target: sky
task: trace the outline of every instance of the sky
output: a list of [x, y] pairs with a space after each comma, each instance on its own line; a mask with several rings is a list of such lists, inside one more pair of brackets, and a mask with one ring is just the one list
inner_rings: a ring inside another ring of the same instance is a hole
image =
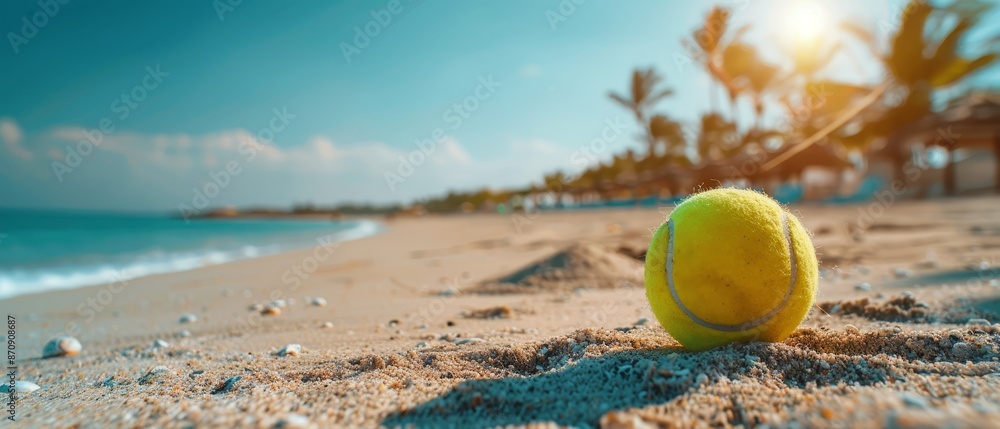
[[[262, 2], [246, 1], [41, 1], [3, 2], [0, 6], [0, 30], [6, 35], [0, 54], [0, 207], [121, 211], [199, 211], [226, 206], [289, 206], [293, 204], [404, 203], [453, 190], [520, 187], [539, 180], [544, 173], [577, 170], [630, 148], [641, 150], [630, 115], [608, 99], [608, 91], [625, 92], [632, 69], [654, 65], [674, 92], [657, 110], [692, 124], [709, 106], [709, 79], [689, 58], [680, 41], [696, 29], [713, 3], [734, 9], [734, 27], [751, 24], [746, 40], [760, 47], [764, 57], [779, 64], [788, 60], [781, 48], [796, 33], [789, 0], [657, 1], [512, 1], [404, 0]], [[882, 36], [897, 23], [906, 2], [890, 0], [817, 1], [823, 22], [851, 20]], [[881, 71], [864, 49], [849, 43], [829, 69], [840, 81], [871, 82]]]

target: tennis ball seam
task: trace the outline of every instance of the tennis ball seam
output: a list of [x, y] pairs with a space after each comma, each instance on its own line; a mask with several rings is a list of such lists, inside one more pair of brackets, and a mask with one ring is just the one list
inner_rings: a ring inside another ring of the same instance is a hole
[[674, 224], [672, 219], [668, 219], [667, 223], [668, 233], [668, 246], [665, 265], [665, 272], [668, 288], [675, 303], [692, 321], [704, 327], [723, 332], [740, 332], [758, 327], [766, 323], [785, 307], [792, 294], [798, 277], [796, 256], [794, 242], [791, 237], [787, 211], [782, 213], [782, 220], [783, 232], [785, 239], [788, 244], [790, 265], [790, 281], [787, 291], [778, 305], [766, 314], [750, 321], [738, 324], [719, 324], [706, 321], [700, 318], [687, 308], [681, 300], [674, 285], [673, 273], [674, 237]]

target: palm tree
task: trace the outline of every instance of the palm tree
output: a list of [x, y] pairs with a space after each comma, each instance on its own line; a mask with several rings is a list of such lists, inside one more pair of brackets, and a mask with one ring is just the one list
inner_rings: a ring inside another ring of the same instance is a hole
[[609, 97], [616, 102], [630, 111], [644, 129], [647, 148], [650, 156], [654, 155], [655, 142], [652, 138], [647, 120], [648, 111], [660, 101], [673, 93], [671, 89], [661, 89], [657, 88], [662, 79], [652, 67], [644, 70], [638, 68], [633, 72], [629, 94], [625, 96], [610, 92]]
[[[691, 38], [682, 40], [682, 44], [691, 52], [695, 53], [697, 61], [702, 65], [709, 76], [725, 87], [729, 94], [732, 108], [735, 103], [735, 99], [742, 91], [739, 85], [733, 81], [737, 76], [727, 73], [726, 66], [726, 51], [731, 45], [736, 44], [745, 32], [749, 29], [749, 25], [745, 25], [737, 30], [727, 37], [731, 12], [728, 8], [714, 6], [706, 16], [702, 25], [692, 33]], [[710, 91], [711, 113], [716, 111], [716, 102], [714, 92], [716, 87], [712, 86]], [[739, 54], [734, 50], [727, 55]]]
[[[889, 136], [902, 125], [911, 123], [932, 112], [933, 91], [952, 86], [997, 61], [999, 55], [994, 51], [968, 57], [964, 56], [959, 47], [969, 33], [994, 5], [981, 1], [956, 2], [946, 7], [936, 7], [919, 0], [911, 0], [898, 30], [891, 40], [887, 50], [881, 49], [873, 35], [864, 29], [849, 25], [845, 26], [849, 31], [868, 43], [871, 50], [882, 62], [889, 75], [889, 83], [897, 87], [899, 93], [905, 94], [900, 102], [889, 105], [880, 119], [869, 124], [864, 131], [868, 136]], [[954, 170], [951, 153], [955, 148], [949, 144], [949, 161], [946, 166], [945, 179], [946, 193], [953, 193], [955, 185]], [[896, 159], [897, 171], [903, 161]]]
[[651, 136], [654, 141], [662, 144], [664, 149], [663, 153], [668, 162], [676, 160], [684, 155], [683, 151], [686, 149], [687, 143], [680, 123], [670, 119], [666, 115], [658, 114], [650, 118], [649, 128]]

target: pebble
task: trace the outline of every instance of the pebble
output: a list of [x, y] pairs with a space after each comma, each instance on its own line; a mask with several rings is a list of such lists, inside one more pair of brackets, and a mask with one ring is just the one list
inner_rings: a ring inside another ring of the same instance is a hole
[[853, 287], [857, 290], [862, 291], [869, 291], [873, 288], [872, 287], [870, 283], [861, 283]]
[[334, 327], [334, 324], [331, 322], [323, 322], [325, 323], [321, 324], [320, 328], [325, 329], [330, 329]]
[[969, 321], [965, 324], [968, 326], [990, 326], [991, 324], [988, 320], [980, 318], [973, 318], [968, 320]]
[[166, 348], [170, 346], [171, 345], [167, 342], [161, 339], [157, 339], [156, 341], [155, 339], [153, 346], [156, 348]]
[[423, 341], [419, 342], [415, 345], [416, 350], [417, 349], [421, 349], [429, 347], [428, 343]]
[[326, 306], [327, 302], [324, 298], [320, 297], [315, 297], [310, 300], [310, 304], [313, 306]]
[[260, 311], [261, 316], [262, 315], [269, 316], [276, 316], [281, 314], [281, 310], [280, 307], [275, 306], [271, 305], [266, 307]]
[[965, 342], [956, 342], [952, 347], [952, 354], [957, 357], [966, 358], [972, 355], [973, 351], [972, 346]]
[[[23, 381], [16, 381], [14, 387], [14, 392], [19, 393], [31, 393], [41, 388], [38, 385], [32, 382], [21, 380]], [[9, 383], [4, 383], [0, 388], [0, 392], [5, 393], [10, 393], [10, 387]]]
[[695, 380], [695, 384], [700, 385], [704, 384], [708, 382], [709, 378], [706, 374], [702, 373], [698, 374]]
[[182, 324], [193, 323], [197, 321], [197, 317], [195, 315], [191, 314], [185, 314], [180, 317], [179, 322], [180, 323]]
[[301, 345], [292, 343], [287, 345], [278, 352], [278, 356], [300, 356], [302, 349]]
[[479, 338], [471, 337], [473, 338], [467, 338], [459, 339], [459, 340], [455, 342], [455, 344], [460, 345], [469, 344], [473, 344], [486, 342], [486, 340]]
[[928, 404], [924, 398], [918, 395], [908, 392], [902, 392], [901, 397], [904, 404], [911, 407], [924, 409], [928, 408]]
[[897, 268], [893, 270], [893, 274], [897, 279], [901, 279], [911, 277], [913, 276], [913, 272], [910, 270], [901, 268]]
[[446, 297], [450, 297], [456, 295], [458, 291], [454, 288], [448, 288], [439, 292], [439, 296]]
[[285, 300], [279, 299], [277, 300], [273, 300], [270, 305], [272, 307], [282, 308], [286, 306], [287, 306], [287, 302]]
[[138, 380], [140, 384], [148, 384], [154, 381], [158, 378], [163, 375], [171, 372], [170, 368], [160, 365], [153, 368]]
[[213, 394], [226, 393], [232, 390], [235, 386], [242, 378], [241, 376], [234, 376], [226, 379], [224, 383], [218, 387], [215, 391], [212, 392]]
[[648, 318], [644, 317], [643, 317], [639, 319], [634, 323], [634, 326], [641, 326], [645, 325], [648, 321]]
[[263, 310], [264, 306], [261, 304], [258, 303], [251, 305], [249, 308], [250, 311], [255, 311], [259, 312], [259, 311]]
[[180, 330], [182, 331], [178, 332], [177, 336], [182, 338], [189, 337], [191, 336], [191, 332], [187, 330]]
[[47, 358], [63, 356], [73, 356], [79, 354], [82, 349], [82, 345], [76, 338], [68, 336], [54, 338], [44, 346], [43, 353], [43, 358]]
[[288, 429], [304, 429], [308, 427], [310, 423], [308, 419], [304, 416], [297, 414], [291, 413], [284, 419], [278, 422], [275, 426], [275, 428]]

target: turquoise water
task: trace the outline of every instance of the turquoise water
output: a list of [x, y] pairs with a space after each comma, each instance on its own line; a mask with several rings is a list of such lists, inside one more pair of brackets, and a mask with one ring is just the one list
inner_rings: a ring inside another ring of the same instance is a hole
[[183, 220], [159, 216], [48, 212], [0, 209], [0, 298], [29, 293], [113, 282], [152, 274], [182, 271], [204, 266], [316, 246], [323, 242], [349, 240], [378, 233], [380, 227], [376, 222], [365, 221], [240, 219], [198, 220], [187, 223]]

